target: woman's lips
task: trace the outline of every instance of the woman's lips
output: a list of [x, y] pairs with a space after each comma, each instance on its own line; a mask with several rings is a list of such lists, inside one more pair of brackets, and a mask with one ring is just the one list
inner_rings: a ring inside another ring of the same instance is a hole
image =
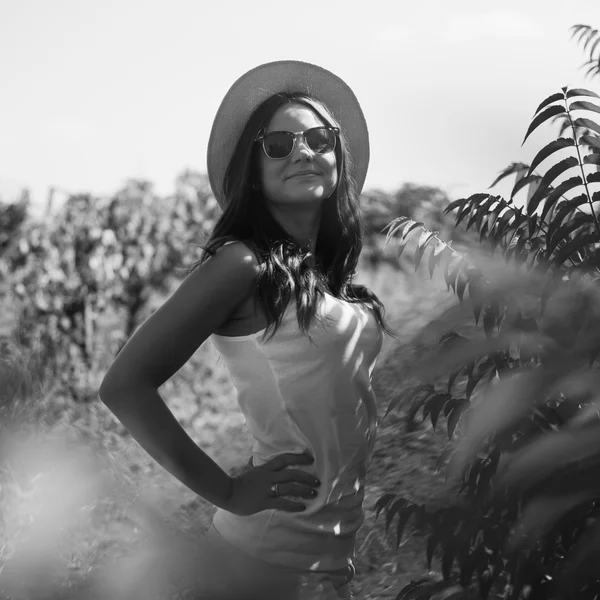
[[300, 172], [289, 176], [288, 179], [294, 178], [303, 177], [317, 176], [319, 174], [316, 172]]

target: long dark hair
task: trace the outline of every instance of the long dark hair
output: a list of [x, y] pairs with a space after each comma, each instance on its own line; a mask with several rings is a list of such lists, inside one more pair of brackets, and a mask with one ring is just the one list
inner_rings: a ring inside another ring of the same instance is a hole
[[[398, 334], [390, 329], [384, 320], [385, 308], [375, 294], [364, 286], [352, 283], [362, 246], [363, 226], [347, 141], [341, 128], [328, 109], [320, 102], [305, 93], [278, 93], [265, 100], [251, 115], [240, 137], [225, 174], [222, 193], [225, 198], [225, 207], [215, 226], [206, 246], [200, 246], [204, 251], [202, 258], [187, 269], [188, 275], [227, 241], [235, 240], [244, 242], [256, 255], [261, 266], [257, 280], [259, 301], [270, 323], [263, 335], [263, 341], [269, 333], [269, 340], [278, 329], [289, 302], [295, 296], [298, 322], [301, 331], [310, 337], [309, 328], [316, 314], [318, 302], [326, 292], [342, 300], [361, 303], [372, 309], [381, 328], [389, 335], [396, 338]], [[257, 136], [268, 124], [279, 107], [287, 103], [296, 103], [306, 105], [329, 126], [340, 128], [340, 132], [335, 150], [338, 175], [338, 184], [333, 194], [323, 202], [314, 259], [316, 263], [312, 269], [306, 260], [312, 255], [307, 248], [300, 246], [272, 215], [260, 190], [258, 161], [260, 148], [254, 141]]]

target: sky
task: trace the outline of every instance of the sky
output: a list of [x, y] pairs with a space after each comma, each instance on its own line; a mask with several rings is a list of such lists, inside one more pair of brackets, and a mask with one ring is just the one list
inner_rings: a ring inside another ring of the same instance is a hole
[[578, 22], [600, 28], [599, 0], [506, 0], [501, 3], [477, 0], [419, 0], [323, 0], [311, 3], [262, 0], [101, 0], [0, 0], [0, 199], [10, 200], [26, 187], [30, 192], [34, 209], [44, 206], [51, 185], [61, 194], [86, 192], [101, 196], [114, 194], [129, 178], [150, 179], [159, 195], [173, 194], [175, 178], [185, 167], [206, 172], [206, 148], [213, 117], [229, 86], [246, 71], [262, 63], [283, 59], [304, 60], [327, 68], [347, 81], [361, 103], [370, 131], [371, 160], [364, 189], [394, 190], [408, 182], [441, 187], [453, 199], [486, 190], [499, 171], [513, 161], [529, 161], [554, 131], [536, 131], [522, 148], [524, 134], [539, 102], [567, 84], [599, 91], [598, 80], [585, 79], [583, 47], [571, 38], [570, 27]]

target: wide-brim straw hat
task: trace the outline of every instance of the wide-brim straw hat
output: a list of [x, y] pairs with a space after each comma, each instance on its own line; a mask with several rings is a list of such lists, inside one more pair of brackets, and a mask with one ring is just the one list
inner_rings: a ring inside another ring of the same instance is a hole
[[222, 101], [215, 117], [208, 142], [207, 161], [209, 181], [213, 192], [222, 209], [225, 204], [223, 185], [226, 170], [241, 134], [251, 114], [262, 102], [275, 93], [286, 92], [300, 92], [309, 94], [326, 105], [338, 122], [348, 142], [354, 168], [352, 174], [356, 181], [358, 193], [362, 190], [369, 164], [369, 139], [366, 121], [359, 103], [351, 88], [340, 78], [328, 70], [313, 64], [292, 60], [281, 60], [260, 65], [243, 74], [231, 87]]

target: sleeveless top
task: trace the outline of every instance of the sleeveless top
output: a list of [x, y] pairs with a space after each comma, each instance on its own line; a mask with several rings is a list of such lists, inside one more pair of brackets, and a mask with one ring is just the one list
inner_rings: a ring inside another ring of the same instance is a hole
[[264, 561], [309, 571], [334, 570], [353, 565], [355, 537], [364, 520], [363, 500], [365, 479], [374, 446], [377, 423], [376, 399], [371, 384], [371, 376], [382, 346], [383, 336], [372, 310], [363, 305], [350, 303], [326, 294], [309, 329], [313, 343], [298, 327], [295, 298], [290, 301], [284, 313], [281, 324], [273, 338], [266, 342], [260, 340], [264, 330], [244, 336], [224, 336], [213, 333], [210, 339], [224, 360], [237, 393], [238, 402], [254, 441], [251, 464], [258, 467], [280, 454], [308, 452], [316, 461], [310, 465], [297, 464], [287, 468], [301, 469], [319, 478], [318, 496], [312, 498], [287, 497], [308, 507], [302, 512], [268, 509], [249, 516], [239, 516], [218, 507], [212, 523], [223, 538], [241, 550]]

